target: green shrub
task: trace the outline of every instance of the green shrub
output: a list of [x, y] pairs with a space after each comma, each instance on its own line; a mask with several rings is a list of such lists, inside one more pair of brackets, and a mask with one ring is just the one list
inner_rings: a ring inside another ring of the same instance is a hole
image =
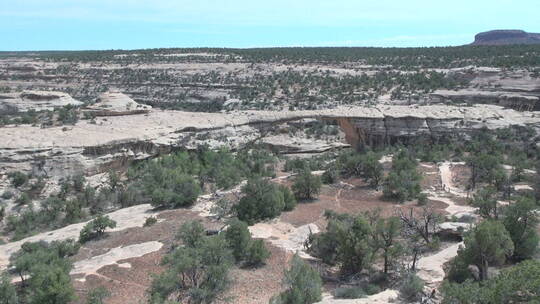
[[322, 184], [320, 176], [315, 176], [309, 171], [305, 170], [300, 172], [295, 179], [292, 189], [295, 195], [298, 200], [309, 200], [314, 198], [319, 195]]
[[287, 158], [284, 165], [284, 170], [285, 172], [289, 172], [293, 171], [296, 172], [305, 170], [309, 169], [309, 165], [307, 161], [303, 159], [297, 158], [293, 159]]
[[157, 218], [152, 216], [150, 217], [149, 217], [145, 219], [145, 224], [144, 222], [143, 227], [148, 227], [152, 226], [157, 223]]
[[205, 229], [201, 222], [193, 220], [194, 221], [189, 221], [183, 224], [182, 225], [175, 239], [180, 239], [186, 247], [194, 248], [199, 246], [203, 240], [205, 235]]
[[175, 172], [176, 171], [169, 171], [162, 184], [156, 188], [154, 188], [151, 194], [152, 199], [151, 204], [156, 207], [161, 207], [174, 208], [190, 206], [196, 201], [201, 191], [201, 189], [192, 176]]
[[339, 176], [338, 171], [334, 168], [330, 168], [326, 170], [325, 170], [321, 177], [322, 182], [325, 184], [333, 184], [337, 181]]
[[13, 254], [10, 258], [10, 267], [22, 280], [23, 292], [25, 295], [25, 303], [34, 304], [46, 303], [65, 304], [69, 303], [75, 299], [75, 291], [71, 284], [71, 280], [69, 275], [72, 265], [68, 257], [77, 253], [80, 247], [78, 243], [72, 240], [66, 241], [54, 241], [50, 243], [44, 242], [24, 243], [19, 251]]
[[78, 192], [82, 192], [84, 189], [86, 180], [84, 176], [82, 175], [76, 175], [72, 177], [73, 188]]
[[381, 288], [379, 286], [372, 284], [368, 284], [364, 287], [363, 288], [364, 290], [367, 295], [372, 295], [381, 292]]
[[239, 219], [249, 224], [252, 224], [258, 221], [275, 217], [281, 214], [285, 207], [284, 197], [278, 186], [258, 177], [249, 180], [242, 190], [243, 196], [235, 207], [234, 209]]
[[102, 287], [98, 287], [89, 291], [86, 298], [86, 304], [104, 304], [105, 302], [105, 298], [109, 297], [110, 293], [106, 288]]
[[279, 295], [273, 298], [270, 303], [275, 304], [310, 304], [320, 301], [322, 297], [322, 281], [318, 272], [305, 262], [296, 254], [291, 261], [290, 268], [285, 271], [284, 285], [287, 289]]
[[500, 274], [493, 278], [482, 282], [475, 282], [469, 279], [461, 284], [446, 282], [442, 284], [443, 304], [462, 303], [470, 304], [477, 303], [536, 303], [540, 297], [540, 261], [534, 260], [528, 260], [516, 265], [502, 270]]
[[427, 194], [423, 193], [419, 193], [417, 197], [417, 203], [419, 206], [423, 206], [427, 205], [428, 201], [428, 197]]
[[[171, 300], [178, 302], [184, 302], [184, 297], [189, 295], [189, 303], [198, 304], [202, 304], [213, 303], [215, 299], [227, 289], [230, 281], [228, 273], [233, 261], [233, 257], [226, 241], [221, 235], [214, 236], [203, 236], [192, 246], [181, 246], [176, 248], [162, 259], [162, 265], [167, 267], [165, 271], [154, 277], [149, 292], [150, 303], [156, 304], [167, 303]], [[189, 240], [183, 239], [184, 244], [192, 242]]]
[[14, 193], [10, 191], [4, 191], [1, 197], [3, 199], [7, 199], [5, 200], [11, 199], [14, 195]]
[[379, 162], [380, 156], [372, 151], [368, 151], [364, 153], [359, 153], [355, 151], [348, 151], [340, 154], [337, 160], [337, 166], [341, 174], [348, 177], [351, 176], [361, 177], [373, 187], [377, 189], [383, 176], [383, 168], [381, 163]]
[[106, 228], [116, 228], [116, 221], [112, 220], [107, 216], [102, 216], [100, 215], [93, 220], [86, 224], [83, 228], [80, 233], [79, 239], [80, 243], [84, 243], [94, 239], [96, 239], [104, 235]]
[[11, 181], [12, 185], [16, 188], [20, 188], [18, 187], [25, 185], [28, 180], [28, 176], [22, 172], [16, 171], [17, 172], [12, 172], [8, 173], [8, 176]]
[[392, 169], [386, 178], [384, 183], [383, 192], [384, 196], [388, 198], [395, 199], [402, 203], [403, 202], [417, 198], [421, 192], [421, 188], [420, 183], [423, 177], [416, 171], [417, 162], [405, 150], [401, 150], [398, 154], [394, 156], [392, 163]]
[[1, 272], [0, 275], [0, 295], [1, 303], [6, 304], [17, 304], [19, 303], [19, 299], [17, 295], [17, 290], [14, 284], [11, 283], [11, 276], [6, 272]]
[[403, 276], [399, 290], [400, 297], [406, 301], [411, 302], [419, 300], [421, 296], [424, 287], [424, 283], [416, 274], [408, 272]]
[[252, 242], [250, 233], [248, 229], [248, 225], [246, 223], [236, 219], [235, 219], [230, 222], [228, 227], [225, 233], [225, 238], [228, 242], [233, 254], [237, 262], [238, 262], [244, 259]]
[[283, 195], [285, 207], [284, 205], [284, 211], [293, 211], [297, 204], [296, 198], [290, 189], [286, 186], [284, 185], [280, 185], [279, 188]]
[[264, 264], [267, 259], [269, 258], [270, 254], [264, 243], [264, 241], [259, 239], [260, 240], [253, 240], [250, 244], [245, 255], [245, 265], [251, 267], [256, 267]]
[[340, 299], [355, 299], [362, 298], [366, 296], [366, 293], [363, 288], [359, 287], [347, 287], [349, 288], [339, 287], [341, 288], [336, 288], [333, 293], [335, 298]]
[[511, 204], [504, 209], [504, 216], [503, 223], [511, 238], [514, 244], [514, 249], [513, 258], [517, 261], [532, 258], [537, 252], [540, 237], [537, 232], [537, 226], [540, 220], [537, 211], [538, 207], [533, 198], [521, 197], [515, 203]]

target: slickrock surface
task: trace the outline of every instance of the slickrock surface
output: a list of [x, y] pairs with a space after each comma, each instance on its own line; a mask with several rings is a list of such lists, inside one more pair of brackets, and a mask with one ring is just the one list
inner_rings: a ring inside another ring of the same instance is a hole
[[104, 254], [92, 257], [88, 259], [75, 262], [71, 274], [84, 274], [83, 278], [77, 279], [80, 281], [84, 281], [87, 275], [96, 274], [99, 269], [108, 265], [116, 265], [127, 268], [132, 266], [128, 263], [123, 263], [119, 264], [118, 261], [136, 257], [140, 257], [152, 252], [158, 251], [163, 245], [162, 243], [155, 241], [154, 241], [114, 248]]
[[138, 103], [125, 94], [118, 92], [107, 92], [100, 95], [98, 99], [98, 102], [86, 108], [85, 112], [92, 113], [97, 116], [115, 116], [124, 115], [139, 114], [148, 113], [152, 107], [148, 105], [143, 105]]
[[[80, 231], [87, 222], [83, 222], [81, 223], [73, 224], [53, 231], [40, 233], [15, 242], [11, 242], [0, 246], [0, 270], [5, 269], [9, 263], [9, 257], [20, 249], [21, 245], [27, 242], [32, 242], [45, 241], [49, 242], [57, 240], [58, 241], [69, 239], [78, 239]], [[156, 214], [152, 211], [152, 207], [148, 204], [144, 204], [117, 210], [106, 215], [116, 222], [117, 224], [115, 228], [108, 231], [118, 231], [133, 227], [142, 227], [147, 217], [154, 215]]]

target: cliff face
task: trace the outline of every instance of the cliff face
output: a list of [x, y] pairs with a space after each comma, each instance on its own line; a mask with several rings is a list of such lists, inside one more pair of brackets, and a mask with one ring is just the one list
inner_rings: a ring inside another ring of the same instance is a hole
[[480, 33], [475, 36], [475, 40], [471, 45], [500, 45], [523, 44], [540, 44], [540, 33], [528, 33], [524, 31], [520, 30], [494, 30], [492, 31], [484, 32]]
[[182, 148], [193, 148], [202, 143], [212, 146], [226, 145], [235, 148], [263, 137], [278, 124], [296, 123], [308, 118], [337, 122], [344, 133], [348, 143], [355, 148], [360, 144], [383, 144], [394, 140], [422, 136], [436, 137], [451, 134], [467, 134], [484, 127], [494, 129], [517, 125], [527, 125], [540, 129], [540, 117], [538, 113], [520, 112], [489, 105], [462, 107], [437, 105], [433, 106], [394, 106], [341, 108], [328, 110], [278, 112], [258, 111], [225, 113], [201, 113], [170, 111], [152, 111], [147, 114], [98, 118], [96, 124], [82, 121], [69, 129], [58, 127], [43, 129], [26, 125], [4, 127], [0, 129], [0, 177], [11, 170], [31, 171], [36, 174], [59, 178], [77, 173], [92, 175], [117, 167], [121, 167], [135, 160], [148, 158]]

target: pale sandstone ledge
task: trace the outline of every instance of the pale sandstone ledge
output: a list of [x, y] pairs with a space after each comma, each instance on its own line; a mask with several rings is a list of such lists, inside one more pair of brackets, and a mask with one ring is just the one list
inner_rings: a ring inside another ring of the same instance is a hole
[[154, 110], [144, 115], [135, 115], [111, 117], [104, 119], [99, 119], [96, 125], [84, 120], [67, 129], [63, 127], [41, 128], [28, 125], [14, 126], [8, 126], [0, 128], [0, 149], [7, 149], [77, 147], [88, 147], [120, 142], [129, 142], [137, 140], [150, 141], [157, 140], [173, 133], [189, 131], [200, 131], [254, 124], [283, 122], [306, 118], [333, 119], [341, 118], [366, 119], [394, 119], [403, 118], [437, 120], [461, 120], [470, 125], [477, 125], [479, 121], [487, 128], [498, 128], [513, 125], [540, 125], [540, 112], [519, 112], [492, 105], [480, 105], [469, 107], [462, 107], [438, 105], [429, 106], [391, 106], [369, 107], [345, 107], [334, 109], [306, 111], [283, 111], [279, 112], [263, 111], [254, 111], [234, 112], [229, 114], [221, 113], [209, 113]]
[[145, 114], [117, 116], [96, 119], [95, 124], [87, 120], [79, 121], [76, 125], [45, 128], [27, 125], [0, 127], [0, 178], [4, 173], [14, 170], [21, 170], [51, 177], [61, 177], [80, 173], [91, 175], [124, 166], [131, 160], [144, 159], [180, 148], [192, 149], [203, 143], [214, 147], [225, 145], [235, 148], [269, 135], [265, 131], [272, 130], [272, 125], [296, 121], [307, 118], [336, 121], [344, 132], [348, 143], [353, 147], [362, 142], [380, 143], [392, 138], [422, 136], [444, 136], [448, 134], [466, 133], [483, 128], [495, 129], [511, 126], [530, 126], [540, 130], [540, 112], [520, 112], [491, 105], [481, 105], [466, 107], [432, 105], [422, 106], [341, 107], [334, 109], [306, 111], [249, 111], [225, 113], [210, 113], [152, 110]]

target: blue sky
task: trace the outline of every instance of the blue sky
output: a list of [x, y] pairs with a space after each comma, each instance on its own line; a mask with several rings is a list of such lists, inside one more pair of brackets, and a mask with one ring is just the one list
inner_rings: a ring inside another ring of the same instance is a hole
[[441, 46], [465, 44], [471, 42], [476, 33], [492, 29], [522, 29], [533, 32], [540, 32], [540, 0], [369, 0], [270, 0], [264, 1], [250, 0], [17, 0], [0, 0], [0, 50], [45, 50], [124, 49], [167, 47], [257, 47], [280, 46]]

